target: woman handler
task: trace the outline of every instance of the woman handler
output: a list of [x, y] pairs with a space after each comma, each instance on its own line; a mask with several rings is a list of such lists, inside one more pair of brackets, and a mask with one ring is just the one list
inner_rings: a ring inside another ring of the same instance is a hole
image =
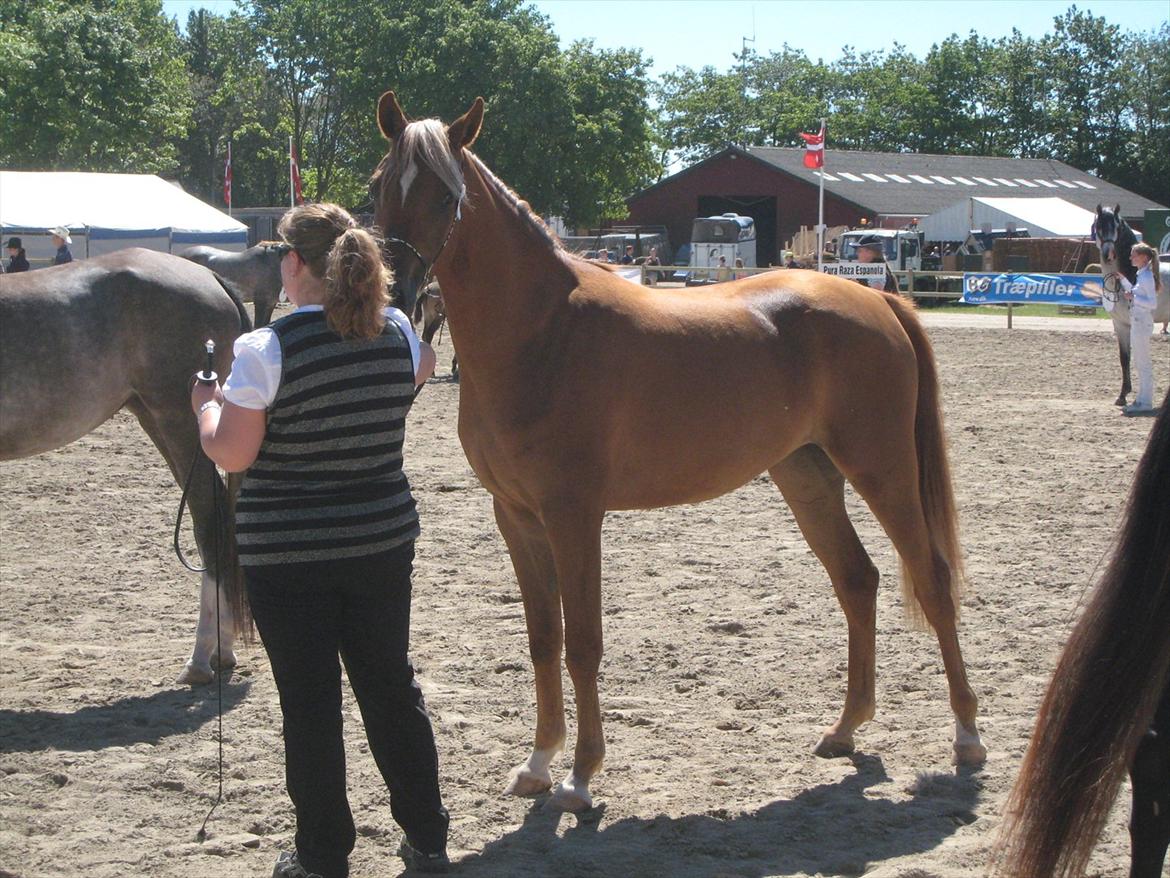
[[237, 505], [236, 530], [253, 615], [271, 664], [281, 703], [288, 791], [297, 816], [296, 851], [280, 855], [273, 878], [346, 878], [356, 832], [346, 795], [339, 655], [344, 664], [363, 718], [370, 748], [391, 795], [391, 812], [407, 836], [399, 854], [420, 871], [446, 871], [447, 814], [440, 797], [435, 739], [407, 653], [414, 544], [419, 528], [415, 504], [401, 463], [405, 421], [415, 390], [434, 371], [433, 349], [418, 341], [406, 316], [388, 305], [389, 276], [376, 240], [337, 205], [311, 204], [289, 211], [278, 228], [285, 245], [280, 268], [284, 290], [297, 309], [269, 326], [241, 336], [235, 343], [235, 362], [223, 388], [196, 383], [191, 393], [205, 453], [230, 472], [247, 470]]

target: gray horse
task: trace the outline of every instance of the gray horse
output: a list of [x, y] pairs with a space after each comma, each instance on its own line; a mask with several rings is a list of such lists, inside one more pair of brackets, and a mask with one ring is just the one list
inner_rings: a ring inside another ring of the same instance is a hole
[[[192, 684], [212, 681], [216, 669], [234, 666], [234, 637], [250, 629], [235, 546], [232, 502], [211, 462], [202, 454], [189, 394], [190, 377], [206, 363], [204, 340], [215, 341], [215, 372], [224, 377], [230, 370], [233, 340], [251, 325], [241, 300], [211, 271], [176, 256], [134, 248], [38, 271], [0, 276], [0, 461], [20, 458], [55, 449], [84, 436], [125, 406], [136, 416], [181, 485], [196, 460], [188, 499], [198, 547], [208, 569], [202, 576], [199, 618], [194, 649], [177, 681]], [[216, 644], [216, 546], [222, 566], [220, 638]]]
[[262, 243], [240, 252], [225, 251], [207, 246], [197, 246], [185, 249], [177, 255], [209, 268], [239, 289], [245, 301], [252, 301], [254, 305], [254, 327], [266, 326], [270, 321], [282, 287], [280, 271], [281, 251], [272, 243]]
[[[1115, 405], [1126, 406], [1128, 394], [1132, 391], [1130, 361], [1130, 346], [1131, 328], [1130, 307], [1115, 280], [1110, 283], [1110, 274], [1120, 271], [1131, 283], [1135, 281], [1136, 271], [1130, 259], [1130, 250], [1137, 241], [1136, 235], [1121, 216], [1120, 207], [1103, 207], [1099, 203], [1096, 210], [1096, 217], [1090, 232], [1100, 249], [1104, 294], [1111, 306], [1110, 314], [1118, 344], [1122, 376], [1122, 386]], [[1157, 307], [1154, 314], [1154, 324], [1170, 319], [1170, 260], [1160, 258], [1161, 288], [1157, 295]]]

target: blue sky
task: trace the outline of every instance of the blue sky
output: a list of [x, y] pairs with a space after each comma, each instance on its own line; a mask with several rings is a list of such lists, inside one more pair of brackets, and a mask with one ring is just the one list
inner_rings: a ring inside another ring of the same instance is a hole
[[[755, 42], [746, 44], [761, 54], [779, 50], [785, 42], [813, 59], [836, 60], [845, 44], [860, 50], [888, 49], [896, 41], [922, 59], [933, 45], [955, 32], [964, 37], [972, 29], [986, 39], [1009, 35], [1014, 26], [1027, 36], [1038, 37], [1051, 30], [1052, 20], [1073, 5], [1071, 0], [805, 0], [536, 0], [531, 4], [549, 19], [563, 46], [576, 39], [591, 39], [601, 48], [639, 48], [654, 61], [651, 73], [656, 76], [682, 65], [695, 68], [710, 65], [722, 71], [734, 65], [734, 57], [754, 35]], [[1129, 31], [1149, 31], [1170, 19], [1166, 0], [1080, 0], [1075, 5]], [[163, 0], [164, 11], [184, 24], [190, 9], [203, 7], [224, 15], [234, 7], [234, 0]]]

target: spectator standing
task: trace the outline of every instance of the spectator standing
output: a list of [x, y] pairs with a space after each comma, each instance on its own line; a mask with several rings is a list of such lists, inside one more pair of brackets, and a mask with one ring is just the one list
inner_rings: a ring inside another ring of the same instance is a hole
[[634, 249], [633, 245], [627, 244], [625, 248], [625, 251], [620, 261], [622, 265], [629, 265], [634, 263]]
[[884, 258], [883, 241], [878, 235], [868, 235], [859, 241], [857, 252], [857, 261], [867, 264], [882, 263], [885, 268], [884, 277], [878, 276], [868, 279], [858, 280], [858, 282], [876, 289], [897, 293], [898, 289], [897, 282]]
[[7, 273], [25, 272], [30, 270], [30, 265], [26, 257], [25, 249], [23, 248], [21, 238], [17, 237], [10, 237], [6, 244], [6, 248], [9, 256], [9, 261], [5, 269]]
[[53, 246], [56, 248], [56, 252], [53, 264], [58, 265], [66, 264], [73, 261], [73, 256], [69, 248], [72, 240], [68, 229], [63, 226], [58, 226], [49, 230]]
[[[656, 246], [652, 246], [644, 264], [650, 266], [657, 266], [661, 264]], [[646, 271], [646, 277], [649, 285], [654, 285], [658, 282], [659, 272], [655, 271]]]
[[1131, 335], [1130, 339], [1131, 353], [1138, 377], [1137, 392], [1133, 403], [1124, 407], [1123, 412], [1128, 415], [1150, 413], [1154, 411], [1153, 401], [1154, 395], [1152, 358], [1150, 346], [1154, 323], [1153, 316], [1157, 303], [1157, 294], [1161, 285], [1158, 254], [1152, 246], [1139, 242], [1131, 249], [1131, 262], [1137, 270], [1136, 281], [1132, 285], [1121, 272], [1115, 273], [1130, 304]]
[[418, 872], [447, 872], [448, 814], [441, 801], [434, 735], [408, 654], [412, 565], [419, 526], [414, 499], [401, 465], [405, 423], [415, 390], [434, 371], [434, 351], [416, 338], [407, 316], [388, 305], [389, 275], [377, 241], [336, 204], [309, 204], [290, 210], [281, 222], [281, 281], [296, 310], [270, 325], [239, 337], [235, 344], [235, 361], [223, 388], [196, 383], [191, 395], [205, 453], [230, 472], [247, 471], [236, 508], [236, 532], [253, 616], [270, 661], [281, 702], [287, 790], [296, 811], [296, 851], [281, 853], [272, 878], [346, 878], [356, 832], [346, 793], [340, 655], [357, 700], [371, 751], [390, 794], [390, 811], [406, 835], [398, 854]]

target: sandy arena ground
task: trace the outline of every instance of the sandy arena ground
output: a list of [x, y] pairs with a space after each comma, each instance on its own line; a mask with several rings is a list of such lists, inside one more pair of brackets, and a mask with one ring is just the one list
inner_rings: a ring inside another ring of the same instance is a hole
[[[803, 541], [777, 491], [764, 477], [704, 506], [612, 514], [604, 531], [605, 656], [601, 684], [609, 757], [593, 788], [597, 807], [581, 817], [546, 812], [540, 802], [502, 797], [507, 771], [529, 753], [535, 701], [519, 596], [487, 495], [470, 472], [455, 435], [457, 387], [446, 375], [450, 345], [440, 346], [441, 373], [421, 395], [409, 427], [408, 462], [424, 522], [415, 577], [413, 647], [439, 741], [444, 794], [452, 815], [451, 847], [465, 876], [871, 876], [879, 878], [964, 878], [981, 875], [1054, 658], [1103, 559], [1152, 420], [1122, 418], [1112, 403], [1117, 390], [1116, 345], [1105, 333], [957, 327], [932, 320], [971, 584], [961, 634], [991, 756], [982, 771], [957, 773], [949, 764], [952, 723], [940, 658], [933, 637], [904, 625], [893, 550], [869, 513], [850, 495], [861, 535], [884, 575], [879, 604], [877, 717], [860, 731], [855, 757], [820, 761], [809, 750], [841, 707], [846, 669], [845, 624], [824, 572]], [[130, 415], [120, 414], [88, 437], [59, 451], [3, 465], [0, 507], [0, 876], [266, 877], [294, 828], [284, 790], [278, 702], [266, 659], [259, 647], [242, 650], [240, 667], [224, 689], [225, 802], [214, 812], [204, 844], [195, 836], [217, 792], [216, 687], [182, 688], [172, 682], [193, 643], [197, 582], [170, 554], [170, 534], [179, 494], [159, 456]], [[398, 875], [398, 834], [351, 698], [346, 702], [351, 801], [360, 833], [352, 861], [354, 878]], [[1114, 812], [1093, 861], [1094, 874], [1116, 878], [1126, 871], [1128, 795]], [[1170, 343], [1154, 343], [1159, 396], [1170, 373]]]

